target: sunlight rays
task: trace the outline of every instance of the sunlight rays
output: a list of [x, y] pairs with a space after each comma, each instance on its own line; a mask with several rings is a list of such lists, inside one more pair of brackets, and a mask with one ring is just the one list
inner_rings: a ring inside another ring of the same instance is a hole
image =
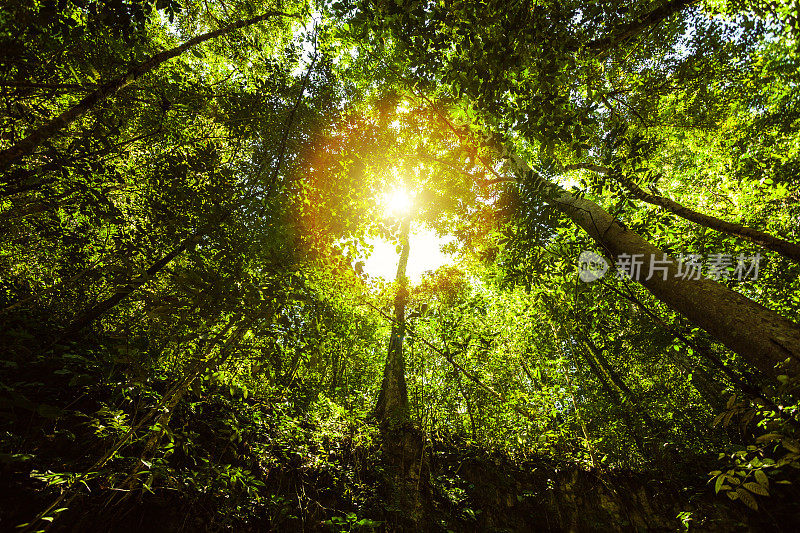
[[383, 210], [384, 216], [390, 218], [402, 218], [410, 214], [414, 204], [413, 196], [403, 187], [399, 187], [391, 191], [382, 194], [379, 202]]
[[[410, 245], [410, 254], [407, 269], [407, 276], [412, 283], [419, 283], [424, 272], [452, 263], [454, 259], [452, 255], [442, 252], [442, 246], [453, 241], [452, 236], [441, 236], [431, 229], [416, 223], [412, 223], [409, 239]], [[387, 281], [394, 281], [400, 254], [395, 242], [376, 236], [368, 239], [369, 244], [373, 247], [373, 251], [365, 260], [364, 270], [370, 277], [380, 277]], [[403, 183], [376, 196], [378, 211], [384, 218], [398, 220], [413, 215], [421, 207], [415, 203], [415, 196]]]

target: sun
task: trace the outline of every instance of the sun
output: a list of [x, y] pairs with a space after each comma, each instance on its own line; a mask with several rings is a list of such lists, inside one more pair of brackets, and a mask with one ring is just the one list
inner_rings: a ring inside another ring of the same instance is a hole
[[[453, 255], [442, 251], [443, 246], [453, 241], [452, 236], [441, 236], [431, 229], [412, 220], [409, 237], [410, 253], [406, 274], [412, 283], [419, 283], [424, 272], [436, 269], [443, 265], [452, 263], [455, 259]], [[389, 281], [394, 280], [399, 258], [398, 244], [378, 236], [367, 239], [373, 250], [365, 259], [364, 271], [371, 277], [378, 277]], [[411, 216], [415, 210], [415, 196], [402, 185], [379, 194], [376, 199], [379, 209], [383, 211], [384, 217], [396, 220]]]
[[413, 199], [410, 193], [404, 188], [398, 188], [383, 194], [380, 202], [383, 207], [385, 217], [402, 217], [409, 214], [413, 206]]

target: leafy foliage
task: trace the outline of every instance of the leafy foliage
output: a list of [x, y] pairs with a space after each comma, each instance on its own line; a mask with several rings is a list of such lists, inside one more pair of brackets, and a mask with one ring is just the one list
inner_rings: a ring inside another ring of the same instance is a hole
[[[727, 518], [760, 527], [797, 516], [798, 392], [790, 333], [776, 339], [789, 357], [774, 378], [643, 286], [613, 272], [590, 285], [579, 280], [574, 263], [583, 250], [612, 256], [558, 204], [566, 197], [590, 201], [629, 231], [669, 254], [761, 255], [758, 278], [740, 281], [724, 274], [718, 282], [780, 317], [793, 318], [800, 305], [799, 264], [740, 231], [751, 227], [790, 244], [800, 240], [797, 5], [754, 2], [476, 2], [339, 0], [335, 2], [45, 0], [11, 3], [0, 15], [0, 166], [0, 419], [3, 492], [30, 495], [27, 503], [4, 495], [0, 524], [31, 530], [71, 522], [84, 529], [120, 522], [132, 508], [145, 509], [153, 523], [172, 529], [371, 531], [399, 525], [445, 529], [488, 529], [531, 513], [547, 513], [547, 494], [575, 503], [592, 485], [583, 475], [605, 476], [634, 492], [640, 471], [668, 487], [728, 495], [705, 507], [688, 495], [669, 509], [667, 529], [712, 523], [719, 504]], [[413, 228], [449, 236], [451, 263], [428, 271], [408, 287], [372, 277], [364, 261], [381, 240], [403, 249], [403, 225], [379, 206], [381, 194], [399, 187], [413, 194]], [[374, 418], [391, 334], [400, 324], [409, 416], [398, 437], [387, 433]], [[598, 487], [580, 525], [602, 529], [623, 515], [610, 494]], [[732, 232], [684, 216], [687, 208], [737, 226]], [[28, 152], [14, 151], [45, 124], [59, 124]], [[219, 30], [163, 63], [148, 59]], [[641, 200], [653, 196], [671, 199], [680, 210]], [[112, 92], [108, 82], [138, 72]], [[265, 17], [232, 30], [230, 23]]]

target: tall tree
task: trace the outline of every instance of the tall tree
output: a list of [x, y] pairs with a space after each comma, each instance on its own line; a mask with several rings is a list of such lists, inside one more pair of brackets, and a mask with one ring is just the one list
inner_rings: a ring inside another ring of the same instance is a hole
[[408, 395], [405, 374], [404, 341], [406, 333], [406, 319], [405, 315], [408, 296], [408, 281], [406, 272], [410, 248], [409, 236], [411, 221], [410, 213], [402, 220], [399, 238], [401, 250], [396, 275], [397, 291], [394, 300], [394, 310], [393, 319], [381, 386], [374, 411], [375, 416], [384, 424], [396, 426], [409, 420], [409, 410]]

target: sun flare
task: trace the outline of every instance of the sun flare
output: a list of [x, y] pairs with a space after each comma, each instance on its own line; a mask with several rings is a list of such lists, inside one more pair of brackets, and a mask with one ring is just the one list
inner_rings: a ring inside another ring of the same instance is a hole
[[409, 214], [413, 206], [413, 199], [410, 193], [405, 188], [399, 188], [383, 194], [381, 200], [385, 216], [390, 217], [401, 217]]

